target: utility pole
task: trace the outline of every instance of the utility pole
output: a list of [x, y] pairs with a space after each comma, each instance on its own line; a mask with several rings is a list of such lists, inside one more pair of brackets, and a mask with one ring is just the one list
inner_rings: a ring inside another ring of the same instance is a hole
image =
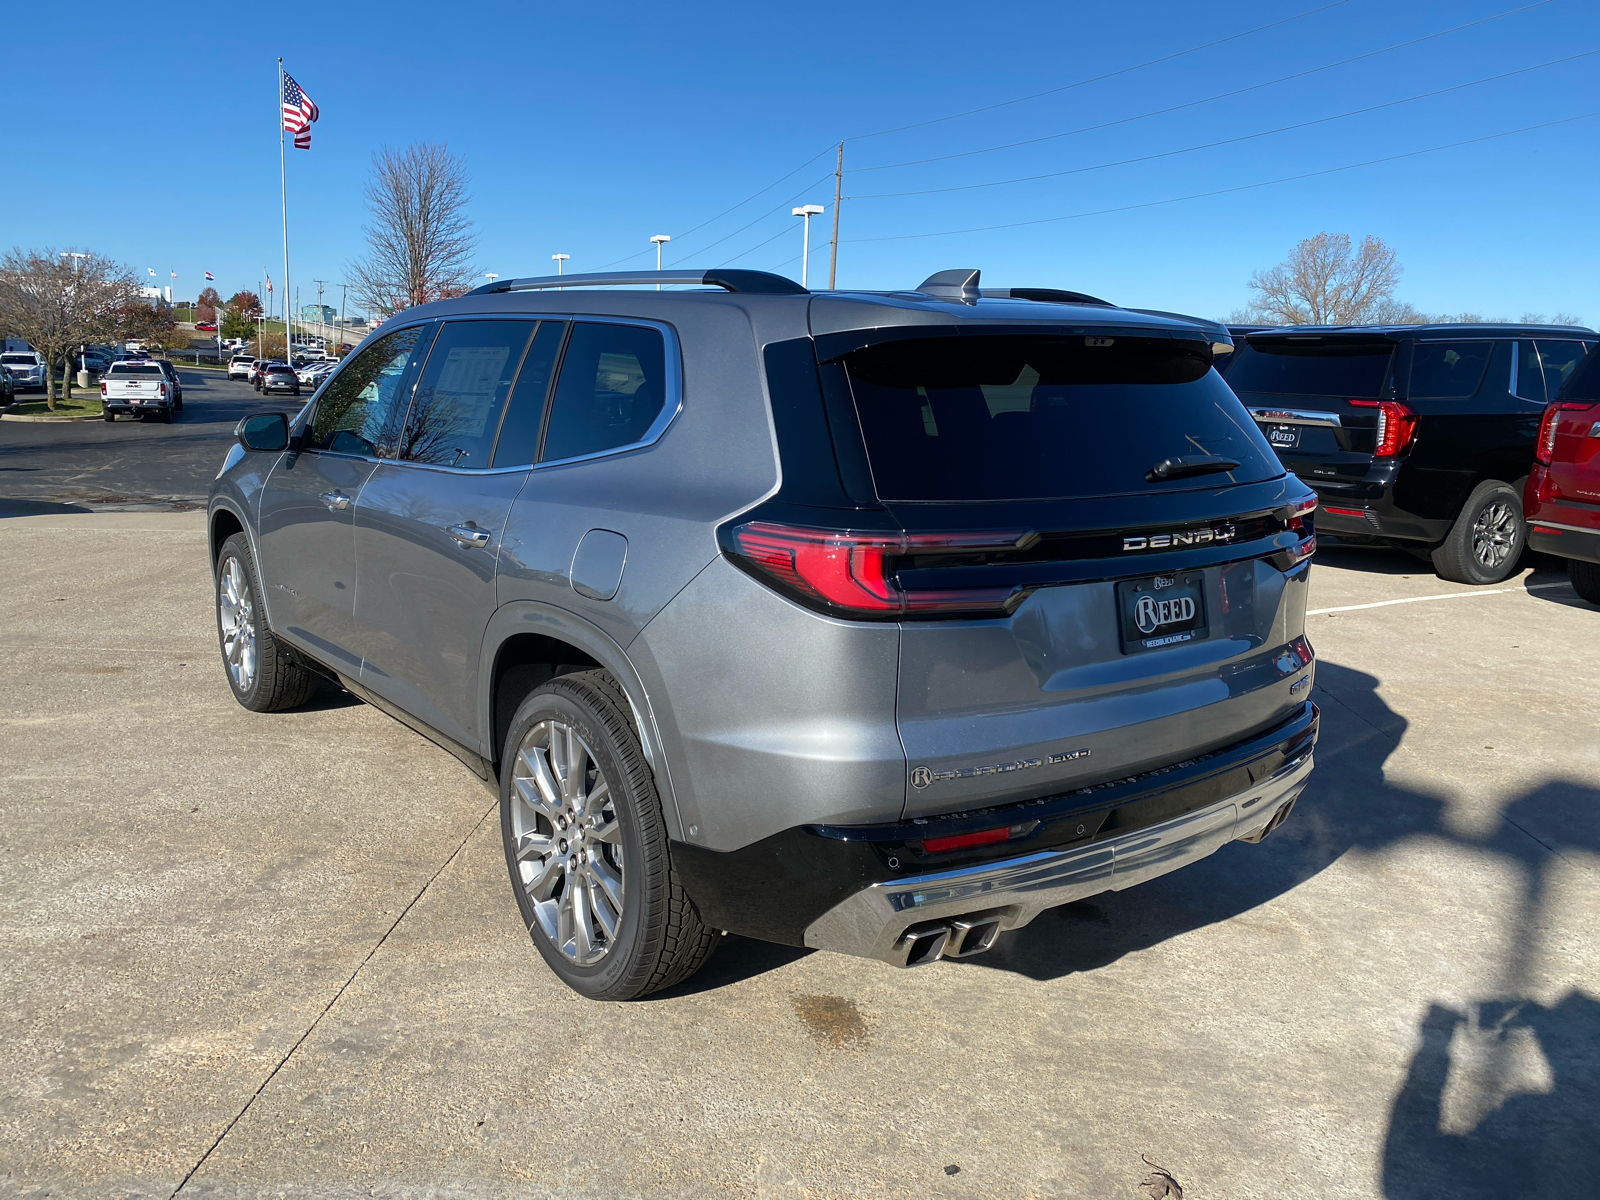
[[326, 343], [327, 333], [325, 315], [323, 304], [323, 294], [326, 281], [318, 279], [313, 281], [317, 284], [318, 306], [318, 320], [319, 330]]
[[341, 301], [339, 318], [336, 328], [336, 334], [338, 345], [336, 349], [336, 356], [342, 358], [343, 353], [342, 349], [343, 345], [345, 318], [345, 305], [348, 283], [341, 283]]
[[836, 272], [838, 253], [839, 213], [842, 196], [842, 165], [844, 142], [839, 143], [836, 173], [835, 203], [833, 210], [831, 247], [829, 278], [829, 290], [834, 290], [836, 286]]

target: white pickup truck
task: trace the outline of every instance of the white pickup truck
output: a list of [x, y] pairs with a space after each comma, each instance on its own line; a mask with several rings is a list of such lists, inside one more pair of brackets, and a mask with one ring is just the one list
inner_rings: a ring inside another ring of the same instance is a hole
[[122, 360], [112, 364], [102, 376], [100, 384], [104, 421], [114, 421], [117, 415], [153, 416], [170, 424], [177, 401], [174, 388], [159, 364], [152, 360]]

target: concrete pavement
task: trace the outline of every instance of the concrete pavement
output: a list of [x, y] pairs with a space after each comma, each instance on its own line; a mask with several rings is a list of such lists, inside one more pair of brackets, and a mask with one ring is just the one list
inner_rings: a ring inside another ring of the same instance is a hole
[[378, 712], [329, 693], [303, 712], [258, 717], [233, 703], [217, 661], [201, 514], [126, 513], [0, 519], [0, 1195], [286, 1197], [1140, 1196], [1146, 1155], [1204, 1197], [1559, 1196], [1599, 1173], [1600, 1073], [1600, 742], [1595, 611], [1550, 573], [1480, 592], [1443, 583], [1400, 554], [1335, 549], [1318, 556], [1310, 621], [1325, 725], [1316, 772], [1291, 821], [1260, 846], [1237, 844], [1167, 879], [1049, 913], [981, 958], [913, 971], [729, 938], [704, 972], [675, 992], [633, 1005], [591, 1004], [557, 984], [518, 927], [489, 792], [447, 755]]

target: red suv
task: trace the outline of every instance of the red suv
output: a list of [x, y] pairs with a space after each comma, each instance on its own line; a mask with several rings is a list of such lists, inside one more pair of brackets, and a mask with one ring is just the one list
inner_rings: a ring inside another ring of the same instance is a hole
[[1531, 549], [1567, 558], [1570, 578], [1577, 593], [1591, 603], [1600, 604], [1600, 355], [1589, 355], [1572, 373], [1556, 400], [1547, 406], [1537, 435], [1536, 460], [1525, 487], [1524, 508]]

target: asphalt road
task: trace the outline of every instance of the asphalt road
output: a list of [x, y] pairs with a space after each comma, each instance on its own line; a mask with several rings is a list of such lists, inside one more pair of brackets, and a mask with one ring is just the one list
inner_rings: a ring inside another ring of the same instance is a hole
[[293, 714], [251, 715], [232, 701], [219, 661], [201, 513], [41, 515], [0, 520], [0, 865], [0, 1197], [575, 1198], [1140, 1197], [1149, 1159], [1173, 1173], [1189, 1199], [1307, 1197], [1481, 1200], [1570, 1197], [1600, 1175], [1600, 617], [1555, 572], [1527, 573], [1490, 590], [1443, 584], [1401, 554], [1324, 550], [1313, 567], [1310, 635], [1321, 657], [1314, 695], [1325, 717], [1315, 773], [1290, 820], [1258, 847], [1237, 843], [1167, 878], [1048, 913], [981, 957], [914, 970], [728, 938], [704, 971], [676, 991], [628, 1005], [584, 1002], [555, 981], [519, 927], [491, 795], [452, 758], [374, 709], [329, 694]]
[[283, 396], [263, 399], [246, 383], [226, 380], [218, 371], [180, 371], [185, 405], [171, 425], [123, 418], [109, 424], [99, 420], [35, 422], [0, 419], [0, 516], [77, 511], [180, 510], [203, 504], [241, 416], [260, 411], [296, 411], [302, 400]]

